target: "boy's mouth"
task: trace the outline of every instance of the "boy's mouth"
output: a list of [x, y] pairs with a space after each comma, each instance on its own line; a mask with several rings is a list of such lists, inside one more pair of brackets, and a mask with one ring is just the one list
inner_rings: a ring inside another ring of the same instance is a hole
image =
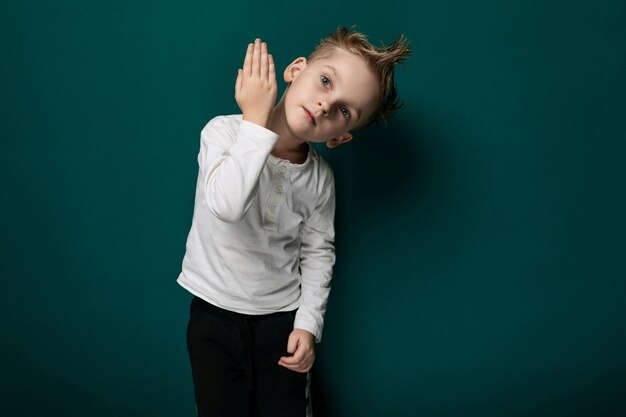
[[305, 112], [305, 114], [310, 121], [313, 125], [316, 125], [315, 119], [311, 113], [305, 108], [303, 108]]

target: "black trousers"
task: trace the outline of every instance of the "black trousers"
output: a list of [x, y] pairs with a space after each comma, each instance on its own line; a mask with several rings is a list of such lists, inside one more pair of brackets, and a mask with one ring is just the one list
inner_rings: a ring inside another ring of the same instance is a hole
[[194, 295], [191, 303], [189, 320], [187, 328], [187, 347], [191, 365], [198, 417], [252, 417], [305, 417], [309, 401], [307, 397], [309, 374], [293, 371], [277, 364], [281, 356], [291, 356], [287, 351], [288, 337], [292, 330], [297, 309], [289, 312], [280, 312], [264, 315], [247, 315], [220, 308]]

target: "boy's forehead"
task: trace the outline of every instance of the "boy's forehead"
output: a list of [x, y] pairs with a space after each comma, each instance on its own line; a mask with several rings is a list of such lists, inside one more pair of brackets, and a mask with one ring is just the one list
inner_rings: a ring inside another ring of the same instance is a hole
[[323, 57], [317, 60], [316, 64], [320, 66], [329, 66], [343, 70], [348, 70], [348, 71], [354, 67], [359, 67], [363, 70], [368, 70], [367, 64], [363, 60], [361, 57], [353, 53], [341, 49], [337, 49], [329, 56]]

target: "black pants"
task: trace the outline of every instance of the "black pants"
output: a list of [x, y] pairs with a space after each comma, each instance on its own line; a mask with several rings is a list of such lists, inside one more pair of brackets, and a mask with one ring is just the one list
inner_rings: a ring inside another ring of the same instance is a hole
[[308, 403], [307, 394], [308, 374], [290, 370], [277, 364], [281, 356], [291, 356], [287, 351], [288, 336], [292, 332], [296, 311], [280, 312], [264, 315], [248, 315], [222, 309], [194, 295], [190, 308], [190, 315], [187, 331], [187, 346], [191, 365], [198, 416], [203, 417], [221, 416], [254, 417], [305, 417]]

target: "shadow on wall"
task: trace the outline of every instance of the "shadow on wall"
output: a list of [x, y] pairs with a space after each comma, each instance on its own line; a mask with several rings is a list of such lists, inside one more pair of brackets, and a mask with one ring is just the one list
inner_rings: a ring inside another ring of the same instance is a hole
[[[324, 150], [324, 156], [333, 168], [338, 186], [337, 201], [346, 203], [359, 213], [351, 213], [350, 219], [358, 221], [361, 213], [366, 216], [381, 208], [393, 208], [393, 201], [406, 202], [406, 197], [419, 197], [419, 191], [431, 176], [431, 165], [422, 140], [424, 133], [418, 123], [409, 123], [401, 118], [394, 119], [386, 126], [381, 122], [354, 133], [354, 137], [352, 141], [333, 150]], [[339, 209], [336, 220], [341, 222], [343, 212]]]
[[[361, 237], [360, 231], [371, 226], [370, 220], [383, 221], [390, 219], [413, 201], [419, 199], [423, 189], [432, 178], [432, 163], [429, 163], [430, 157], [423, 140], [425, 133], [418, 123], [409, 123], [399, 118], [385, 126], [382, 122], [355, 133], [354, 141], [329, 151], [324, 149], [324, 158], [328, 160], [336, 175], [338, 208], [335, 220], [338, 233], [350, 231], [350, 242]], [[311, 372], [311, 392], [313, 416], [318, 417], [334, 416], [341, 412], [340, 401], [332, 390], [334, 376], [327, 371], [342, 368], [341, 364], [327, 363], [320, 366], [314, 366]], [[343, 258], [338, 261], [336, 273], [343, 276], [342, 265], [348, 265], [355, 260]], [[332, 347], [320, 347], [319, 351], [333, 352]], [[336, 360], [331, 357], [318, 356], [319, 360]], [[334, 323], [336, 327], [343, 328], [349, 324]], [[354, 389], [358, 389], [362, 381], [355, 381]], [[341, 300], [333, 299], [333, 303], [345, 305]], [[338, 316], [333, 318], [340, 321], [347, 319]], [[325, 338], [326, 343], [333, 343], [332, 339]], [[410, 217], [413, 213], [402, 213]], [[345, 237], [340, 241], [347, 242]], [[346, 368], [355, 368], [351, 365]]]
[[409, 125], [400, 119], [390, 121], [386, 127], [382, 122], [371, 126], [360, 132], [362, 137], [355, 138], [353, 146], [354, 164], [351, 176], [355, 179], [353, 192], [358, 200], [368, 204], [360, 209], [366, 211], [375, 210], [381, 206], [385, 206], [392, 200], [404, 198], [410, 190], [419, 189], [422, 178], [422, 170], [426, 165], [423, 154], [420, 150], [420, 133], [414, 130], [415, 126]]

